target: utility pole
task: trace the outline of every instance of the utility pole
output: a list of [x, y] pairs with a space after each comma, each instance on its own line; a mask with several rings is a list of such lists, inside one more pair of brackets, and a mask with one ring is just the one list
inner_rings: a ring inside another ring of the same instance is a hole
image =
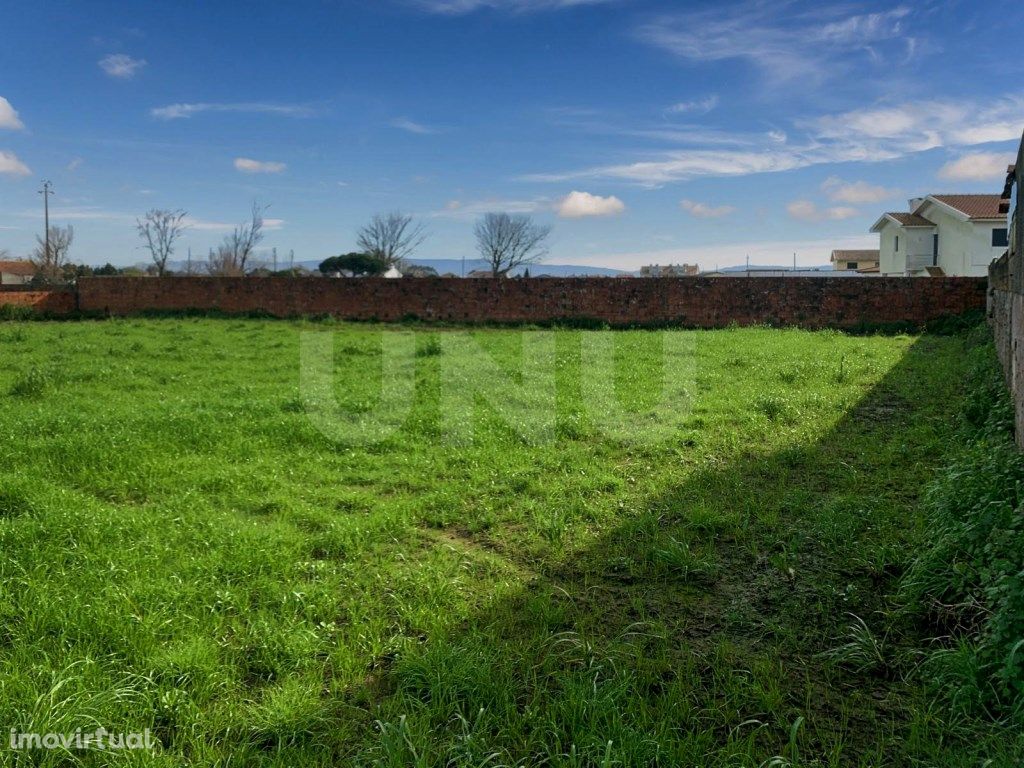
[[278, 270], [278, 262], [277, 249], [275, 246], [272, 250], [273, 266], [273, 271], [275, 274]]
[[290, 252], [289, 271], [294, 270], [294, 250], [292, 249], [291, 248]]
[[188, 249], [187, 263], [186, 274], [190, 276], [192, 275], [192, 259], [191, 246], [189, 246]]
[[42, 182], [43, 188], [38, 193], [44, 196], [44, 224], [45, 230], [44, 234], [45, 252], [45, 264], [50, 265], [50, 236], [49, 227], [48, 200], [49, 196], [53, 194], [52, 187], [52, 183], [47, 179]]

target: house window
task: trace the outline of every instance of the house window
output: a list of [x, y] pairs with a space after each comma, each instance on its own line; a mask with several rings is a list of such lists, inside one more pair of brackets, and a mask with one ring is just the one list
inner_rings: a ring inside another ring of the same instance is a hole
[[854, 270], [858, 269], [858, 263], [856, 262], [847, 262], [846, 267], [847, 270]]
[[939, 246], [939, 234], [933, 234], [933, 266], [938, 266]]
[[1008, 247], [1008, 229], [1003, 228], [992, 229], [992, 239], [991, 241], [992, 247]]
[[897, 253], [899, 250], [899, 235], [895, 236], [895, 247], [894, 249]]

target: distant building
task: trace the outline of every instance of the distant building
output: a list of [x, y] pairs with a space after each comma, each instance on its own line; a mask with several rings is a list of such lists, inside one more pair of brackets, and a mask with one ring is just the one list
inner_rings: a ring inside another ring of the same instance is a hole
[[884, 275], [923, 276], [927, 275], [986, 276], [989, 264], [1004, 253], [1008, 244], [1008, 229], [1006, 213], [1001, 211], [1001, 196], [997, 194], [943, 194], [911, 199], [907, 212], [888, 212], [882, 215], [870, 230], [880, 235], [879, 271]]
[[0, 284], [9, 285], [23, 285], [31, 282], [36, 273], [36, 268], [30, 261], [18, 260], [0, 261]]
[[691, 265], [687, 264], [673, 265], [650, 265], [641, 267], [639, 273], [641, 277], [690, 277], [699, 276], [701, 272], [699, 265]]
[[858, 271], [865, 272], [878, 271], [880, 250], [832, 250], [830, 261], [835, 271]]

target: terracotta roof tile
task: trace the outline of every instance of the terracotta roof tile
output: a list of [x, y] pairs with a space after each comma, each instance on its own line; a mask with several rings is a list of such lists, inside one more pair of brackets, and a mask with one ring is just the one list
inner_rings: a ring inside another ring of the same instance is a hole
[[0, 262], [0, 272], [17, 275], [30, 277], [35, 275], [37, 270], [33, 264], [29, 261], [9, 260], [4, 260]]
[[934, 227], [935, 223], [915, 213], [899, 212], [887, 212], [885, 215], [894, 219], [904, 226], [919, 227]]
[[999, 210], [1001, 198], [1000, 194], [943, 194], [939, 195], [931, 195], [931, 197], [967, 215], [972, 219], [994, 219], [1003, 218]]

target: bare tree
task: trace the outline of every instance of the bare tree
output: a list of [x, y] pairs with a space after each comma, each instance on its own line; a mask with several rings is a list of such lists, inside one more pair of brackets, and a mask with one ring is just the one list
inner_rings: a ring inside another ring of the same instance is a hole
[[389, 267], [394, 266], [410, 256], [428, 237], [424, 226], [414, 221], [413, 217], [399, 212], [394, 212], [386, 215], [375, 214], [370, 223], [360, 229], [357, 238], [357, 244], [361, 251], [381, 261]]
[[208, 267], [211, 274], [230, 275], [245, 275], [247, 265], [257, 246], [264, 238], [264, 221], [263, 216], [269, 206], [253, 202], [249, 221], [235, 228], [231, 234], [227, 235], [215, 254], [211, 253], [210, 264], [219, 271], [215, 272]]
[[240, 276], [244, 275], [243, 269], [239, 265], [234, 250], [224, 243], [215, 250], [210, 248], [206, 270], [209, 275], [214, 276]]
[[548, 255], [544, 242], [550, 234], [551, 227], [534, 223], [531, 217], [524, 215], [511, 216], [506, 213], [487, 213], [475, 226], [477, 248], [484, 260], [488, 262], [494, 277], [502, 276], [520, 266], [536, 263]]
[[49, 248], [45, 238], [37, 236], [37, 245], [29, 259], [36, 269], [38, 279], [47, 282], [53, 282], [60, 281], [63, 276], [63, 267], [67, 263], [70, 247], [73, 241], [73, 228], [69, 225], [63, 228], [55, 225], [49, 228]]
[[168, 259], [173, 254], [175, 242], [187, 227], [184, 222], [188, 212], [181, 210], [175, 210], [151, 209], [142, 220], [137, 220], [137, 228], [139, 235], [145, 242], [144, 247], [149, 251], [157, 272], [157, 276], [164, 276]]

